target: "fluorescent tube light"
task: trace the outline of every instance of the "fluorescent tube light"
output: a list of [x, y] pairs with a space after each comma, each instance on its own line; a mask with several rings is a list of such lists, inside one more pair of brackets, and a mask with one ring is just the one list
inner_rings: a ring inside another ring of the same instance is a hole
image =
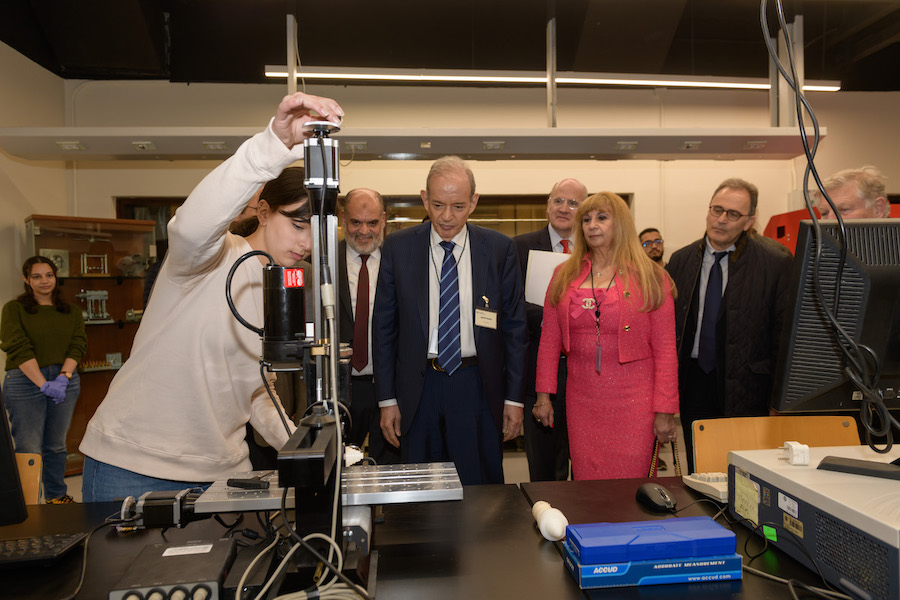
[[[303, 73], [298, 73], [298, 78], [310, 80], [364, 81], [387, 81], [411, 83], [478, 83], [545, 85], [548, 79], [545, 74], [529, 71], [503, 71], [499, 72], [481, 71], [395, 69], [304, 67]], [[768, 80], [763, 78], [733, 78], [693, 76], [569, 73], [560, 72], [555, 81], [559, 85], [661, 87], [768, 90], [771, 86]], [[804, 91], [840, 91], [840, 81], [811, 81], [802, 87]], [[286, 66], [266, 65], [265, 76], [271, 78], [288, 78]]]

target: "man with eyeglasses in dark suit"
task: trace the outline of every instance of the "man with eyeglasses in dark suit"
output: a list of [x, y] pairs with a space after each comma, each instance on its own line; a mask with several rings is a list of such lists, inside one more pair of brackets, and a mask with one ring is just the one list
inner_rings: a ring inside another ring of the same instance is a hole
[[[555, 416], [554, 428], [549, 427], [537, 421], [531, 414], [537, 401], [535, 388], [537, 353], [542, 329], [543, 306], [526, 302], [526, 316], [529, 336], [527, 362], [525, 366], [524, 397], [525, 406], [524, 439], [531, 482], [565, 480], [569, 477], [569, 454], [565, 410], [566, 361], [565, 356], [560, 356], [557, 393], [550, 396]], [[575, 224], [575, 214], [578, 207], [588, 196], [586, 186], [577, 179], [562, 179], [554, 185], [548, 197], [546, 210], [548, 225], [537, 231], [516, 236], [514, 240], [523, 278], [527, 278], [527, 264], [530, 250], [570, 253], [571, 238]]]
[[733, 177], [721, 183], [713, 195], [707, 211], [706, 232], [703, 238], [675, 252], [666, 267], [678, 288], [675, 309], [679, 375], [680, 410], [689, 472], [694, 470], [691, 422], [701, 419], [737, 416], [760, 416], [769, 414], [775, 365], [786, 306], [792, 256], [784, 246], [757, 234], [754, 229], [758, 196], [757, 186]]

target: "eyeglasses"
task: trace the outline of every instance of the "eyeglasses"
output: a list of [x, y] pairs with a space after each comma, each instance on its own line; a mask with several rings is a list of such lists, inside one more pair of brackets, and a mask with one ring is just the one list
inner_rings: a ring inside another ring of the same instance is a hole
[[569, 210], [577, 210], [581, 203], [581, 201], [575, 199], [555, 198], [551, 198], [550, 201], [555, 207], [563, 207], [565, 204]]
[[743, 217], [751, 216], [743, 214], [736, 210], [727, 210], [718, 205], [709, 205], [709, 213], [716, 218], [721, 217], [724, 212], [728, 220], [733, 222], [738, 220]]
[[663, 246], [663, 240], [661, 239], [657, 239], [653, 240], [648, 240], [641, 243], [641, 244], [644, 248], [648, 248], [652, 246]]

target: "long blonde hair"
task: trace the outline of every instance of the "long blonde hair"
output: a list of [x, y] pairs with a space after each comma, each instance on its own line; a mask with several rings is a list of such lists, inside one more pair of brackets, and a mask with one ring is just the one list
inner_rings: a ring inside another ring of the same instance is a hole
[[571, 257], [560, 266], [550, 286], [550, 299], [553, 306], [557, 305], [568, 287], [581, 272], [583, 260], [589, 253], [582, 226], [584, 215], [594, 211], [605, 212], [612, 217], [613, 232], [611, 254], [611, 262], [625, 275], [622, 279], [627, 290], [633, 281], [639, 289], [643, 298], [642, 312], [648, 312], [660, 308], [665, 298], [664, 281], [668, 278], [674, 298], [675, 292], [674, 284], [666, 271], [647, 256], [641, 246], [629, 208], [622, 198], [611, 192], [601, 192], [591, 196], [580, 205], [575, 215], [574, 246]]

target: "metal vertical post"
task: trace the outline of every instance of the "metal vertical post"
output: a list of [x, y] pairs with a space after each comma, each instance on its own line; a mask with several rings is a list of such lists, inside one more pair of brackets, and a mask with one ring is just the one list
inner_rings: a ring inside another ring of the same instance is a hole
[[[338, 290], [338, 266], [337, 262], [338, 252], [338, 223], [336, 215], [327, 215], [313, 214], [311, 218], [312, 240], [313, 244], [310, 260], [312, 264], [312, 286], [314, 302], [314, 334], [317, 341], [323, 340], [330, 337], [326, 324], [325, 314], [322, 305], [322, 296], [321, 289], [323, 277], [323, 266], [321, 262], [321, 249], [323, 245], [328, 256], [334, 259], [328, 266], [334, 287]], [[322, 398], [308, 399], [310, 403], [323, 398], [330, 399], [336, 394], [336, 390], [332, 390], [328, 357], [322, 356], [316, 356], [316, 376], [319, 381], [322, 392]], [[319, 238], [320, 222], [324, 218], [325, 239]], [[335, 340], [330, 340], [333, 352], [338, 352], [339, 338]], [[340, 333], [338, 328], [338, 337]]]
[[556, 110], [557, 112], [557, 92], [556, 83], [557, 61], [556, 19], [555, 12], [555, 0], [547, 0], [546, 58], [547, 92], [547, 117], [548, 127], [555, 128], [557, 125]]
[[[779, 76], [777, 69], [770, 61], [770, 116], [772, 126], [785, 127], [793, 127], [797, 125], [797, 119], [794, 93], [783, 78]], [[788, 31], [793, 46], [788, 50], [783, 31], [778, 33], [778, 51], [780, 62], [790, 74], [788, 52], [792, 52], [795, 72], [795, 84], [798, 90], [802, 91], [805, 79], [805, 58], [803, 28], [803, 17], [798, 15], [788, 27]]]
[[[769, 60], [769, 100], [770, 122], [770, 127], [776, 127], [780, 126], [780, 103], [779, 99], [780, 91], [780, 87], [782, 80], [774, 59], [770, 55]], [[768, 36], [768, 32], [764, 32], [764, 35]], [[770, 37], [769, 41], [774, 41]], [[780, 47], [779, 43], [776, 47]]]
[[297, 46], [297, 21], [295, 15], [288, 13], [286, 20], [286, 40], [287, 78], [288, 96], [297, 92], [297, 66], [298, 62], [296, 50]]

